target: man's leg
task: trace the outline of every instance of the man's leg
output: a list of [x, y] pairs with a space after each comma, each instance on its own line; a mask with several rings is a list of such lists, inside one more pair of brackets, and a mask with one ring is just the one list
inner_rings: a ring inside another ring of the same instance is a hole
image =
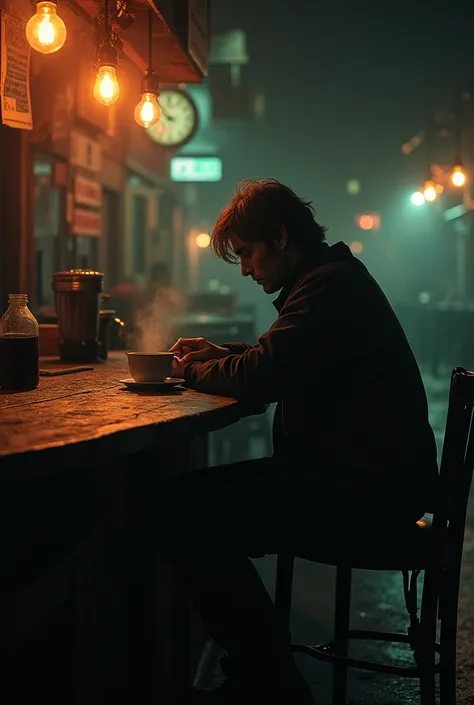
[[172, 565], [191, 593], [211, 635], [227, 652], [238, 671], [246, 674], [251, 682], [266, 675], [283, 679], [290, 677], [293, 665], [288, 634], [283, 634], [276, 619], [274, 605], [253, 564], [246, 556], [278, 551], [279, 536], [285, 524], [290, 524], [290, 516], [286, 517], [284, 485], [288, 482], [278, 476], [278, 468], [270, 458], [214, 468], [186, 475], [163, 485], [157, 514], [159, 551]]

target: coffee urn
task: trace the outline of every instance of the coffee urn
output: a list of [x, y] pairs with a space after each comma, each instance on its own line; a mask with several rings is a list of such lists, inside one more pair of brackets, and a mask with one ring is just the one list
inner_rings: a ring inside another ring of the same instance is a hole
[[74, 269], [54, 273], [52, 280], [59, 331], [59, 351], [61, 360], [69, 362], [95, 362], [100, 360], [99, 327], [100, 303], [104, 277], [103, 273], [90, 270]]

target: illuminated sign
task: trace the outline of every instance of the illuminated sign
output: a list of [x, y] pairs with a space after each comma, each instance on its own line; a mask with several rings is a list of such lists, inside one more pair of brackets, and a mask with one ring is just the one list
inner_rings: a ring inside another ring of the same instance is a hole
[[219, 182], [222, 178], [222, 161], [219, 157], [211, 156], [191, 157], [177, 156], [170, 159], [170, 177], [172, 181], [181, 182]]

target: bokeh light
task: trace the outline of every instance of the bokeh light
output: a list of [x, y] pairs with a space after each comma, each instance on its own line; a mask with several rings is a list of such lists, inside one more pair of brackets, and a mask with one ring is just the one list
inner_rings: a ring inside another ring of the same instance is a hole
[[208, 233], [201, 233], [196, 236], [196, 245], [200, 248], [204, 248], [202, 249], [209, 247], [211, 238], [210, 237]]
[[433, 202], [436, 198], [437, 196], [437, 192], [434, 183], [428, 180], [425, 184], [423, 193], [425, 200], [429, 202]]
[[362, 253], [364, 248], [362, 243], [359, 241], [355, 241], [350, 244], [350, 249], [353, 254], [358, 255]]
[[425, 198], [424, 194], [419, 191], [415, 192], [411, 195], [411, 201], [413, 205], [418, 206], [422, 206], [425, 202]]
[[371, 230], [374, 226], [374, 220], [372, 216], [368, 215], [362, 215], [359, 219], [359, 225], [361, 229], [366, 230]]
[[459, 188], [465, 185], [466, 181], [466, 177], [464, 172], [461, 166], [455, 166], [451, 175], [451, 181], [454, 186]]
[[354, 196], [359, 194], [361, 190], [361, 186], [359, 181], [358, 180], [353, 178], [353, 179], [348, 180], [346, 187], [347, 189], [347, 193], [350, 195], [354, 195]]

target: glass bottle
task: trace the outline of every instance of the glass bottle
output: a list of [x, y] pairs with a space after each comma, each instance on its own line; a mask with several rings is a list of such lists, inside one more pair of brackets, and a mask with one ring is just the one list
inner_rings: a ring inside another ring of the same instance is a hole
[[39, 382], [39, 327], [36, 319], [28, 308], [28, 294], [9, 294], [9, 306], [0, 321], [0, 387], [5, 389], [20, 390], [32, 389], [38, 386]]

